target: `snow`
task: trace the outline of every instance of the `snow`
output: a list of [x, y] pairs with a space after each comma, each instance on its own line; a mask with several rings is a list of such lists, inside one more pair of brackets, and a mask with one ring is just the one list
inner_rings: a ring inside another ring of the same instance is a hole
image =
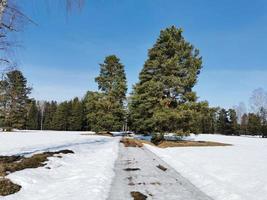
[[216, 147], [182, 147], [162, 149], [148, 145], [145, 146], [147, 147], [194, 184], [204, 192], [216, 200], [266, 200], [267, 196], [267, 139], [232, 136], [210, 135], [201, 134], [203, 135], [195, 136], [195, 140], [209, 141], [222, 142], [232, 144], [234, 146]]
[[[49, 150], [54, 151], [62, 149], [68, 149], [72, 150], [76, 153], [64, 155], [62, 158], [50, 157], [47, 166], [34, 169], [28, 169], [10, 174], [8, 177], [14, 182], [22, 186], [22, 189], [16, 194], [4, 197], [0, 197], [1, 200], [27, 200], [31, 199], [42, 200], [57, 200], [61, 199], [68, 200], [103, 200], [107, 198], [114, 173], [113, 169], [118, 152], [118, 139], [108, 137], [98, 136], [81, 135], [81, 132], [57, 132], [53, 131], [47, 132], [30, 132], [0, 133], [0, 155], [4, 155], [21, 154], [26, 155]], [[47, 167], [52, 168], [47, 170]]]

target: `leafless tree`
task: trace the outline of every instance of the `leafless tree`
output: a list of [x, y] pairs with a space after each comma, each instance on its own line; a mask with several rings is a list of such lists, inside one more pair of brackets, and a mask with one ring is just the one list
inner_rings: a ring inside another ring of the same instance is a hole
[[[23, 28], [25, 24], [29, 23], [34, 23], [27, 15], [26, 13], [23, 13], [19, 7], [18, 0], [0, 0], [0, 70], [6, 69], [6, 66], [10, 66], [11, 62], [9, 56], [7, 56], [7, 52], [8, 52], [14, 48], [15, 44], [16, 44], [13, 39], [12, 37], [13, 33], [19, 32]], [[57, 2], [61, 3], [60, 2], [65, 4], [66, 10], [68, 12], [69, 12], [73, 9], [77, 8], [81, 8], [84, 2], [84, 0], [53, 0], [53, 5]]]
[[239, 104], [233, 107], [233, 108], [236, 112], [238, 120], [238, 123], [241, 123], [241, 119], [244, 114], [248, 112], [247, 111], [246, 106], [244, 102], [240, 102]]
[[249, 101], [251, 109], [253, 112], [258, 113], [260, 112], [261, 108], [263, 108], [267, 109], [267, 93], [264, 89], [260, 88], [257, 89], [256, 89], [252, 92], [252, 96], [251, 96]]

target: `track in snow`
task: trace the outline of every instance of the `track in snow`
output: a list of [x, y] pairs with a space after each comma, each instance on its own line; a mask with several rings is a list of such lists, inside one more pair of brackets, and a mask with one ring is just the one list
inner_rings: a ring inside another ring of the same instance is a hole
[[[140, 148], [126, 147], [122, 144], [120, 144], [119, 151], [119, 155], [115, 165], [115, 176], [111, 188], [108, 200], [128, 200], [133, 199], [131, 196], [131, 192], [135, 191], [143, 194], [147, 196], [147, 200], [153, 199], [154, 200], [213, 200], [205, 194], [183, 177], [176, 171], [154, 154], [145, 147]], [[163, 168], [167, 168], [166, 172]]]

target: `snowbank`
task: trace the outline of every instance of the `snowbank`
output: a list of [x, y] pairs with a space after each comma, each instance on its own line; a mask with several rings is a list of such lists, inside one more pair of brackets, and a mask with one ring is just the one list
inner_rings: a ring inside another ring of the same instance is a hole
[[62, 199], [67, 200], [103, 200], [107, 198], [114, 173], [113, 170], [118, 151], [118, 139], [100, 136], [92, 136], [80, 135], [80, 132], [54, 132], [38, 132], [8, 133], [0, 134], [0, 155], [22, 154], [26, 155], [43, 151], [51, 150], [70, 149], [76, 153], [74, 154], [65, 155], [61, 158], [50, 158], [47, 166], [35, 169], [28, 169], [10, 174], [8, 177], [14, 182], [22, 186], [22, 190], [16, 194], [5, 197], [0, 197], [1, 200], [27, 200], [31, 199], [46, 200], [58, 200]]
[[204, 192], [216, 200], [266, 200], [267, 194], [267, 139], [229, 136], [213, 135], [200, 135], [195, 137], [196, 140], [200, 140], [229, 143], [235, 146], [217, 147], [185, 147], [161, 149], [147, 145], [146, 146], [174, 168]]

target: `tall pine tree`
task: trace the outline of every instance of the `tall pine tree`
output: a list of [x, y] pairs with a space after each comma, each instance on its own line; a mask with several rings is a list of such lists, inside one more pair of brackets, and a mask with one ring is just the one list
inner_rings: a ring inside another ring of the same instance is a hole
[[23, 75], [21, 71], [17, 70], [14, 70], [9, 72], [5, 75], [1, 81], [1, 99], [0, 97], [1, 112], [3, 123], [5, 127], [22, 129], [26, 127], [27, 113], [27, 106], [29, 102], [29, 97], [27, 96], [31, 93], [31, 88], [27, 86], [27, 81], [25, 77]]
[[190, 109], [190, 106], [183, 106], [183, 104], [196, 101], [196, 95], [192, 90], [193, 86], [196, 84], [198, 75], [202, 66], [202, 60], [199, 55], [199, 51], [193, 47], [190, 43], [186, 41], [182, 35], [183, 30], [173, 26], [161, 31], [155, 45], [148, 51], [148, 58], [139, 76], [139, 82], [135, 85], [130, 104], [131, 126], [132, 129], [138, 132], [145, 133], [156, 132], [177, 132], [181, 133], [191, 131], [189, 124], [194, 116], [195, 115], [194, 110]]
[[125, 118], [126, 113], [124, 107], [124, 102], [126, 99], [127, 86], [126, 81], [126, 77], [123, 64], [120, 63], [120, 59], [114, 55], [106, 57], [103, 64], [100, 64], [100, 72], [99, 76], [95, 79], [98, 85], [100, 92], [88, 92], [85, 98], [85, 101], [87, 113], [87, 119], [90, 129], [94, 131], [118, 131], [122, 130]]

